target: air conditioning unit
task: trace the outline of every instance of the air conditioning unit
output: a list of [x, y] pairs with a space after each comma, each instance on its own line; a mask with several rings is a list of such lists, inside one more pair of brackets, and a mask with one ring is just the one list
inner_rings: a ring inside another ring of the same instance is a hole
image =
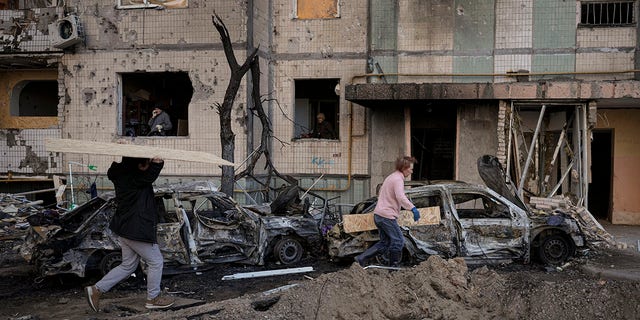
[[74, 45], [82, 41], [82, 29], [78, 17], [75, 15], [69, 15], [53, 23], [48, 25], [48, 27], [51, 45], [56, 48], [63, 49]]

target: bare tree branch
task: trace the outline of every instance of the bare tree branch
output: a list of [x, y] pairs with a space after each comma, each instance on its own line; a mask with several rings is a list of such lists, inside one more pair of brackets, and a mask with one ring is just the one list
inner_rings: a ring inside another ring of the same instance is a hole
[[[238, 64], [227, 28], [215, 11], [211, 21], [220, 35], [225, 55], [231, 72], [229, 81], [222, 104], [216, 103], [220, 119], [220, 136], [222, 148], [222, 158], [229, 161], [234, 162], [235, 136], [231, 124], [231, 115], [235, 98], [239, 89], [242, 79], [247, 72], [251, 69], [252, 81], [252, 93], [253, 105], [251, 115], [255, 112], [261, 123], [262, 127], [261, 141], [258, 149], [251, 155], [245, 170], [234, 176], [234, 168], [230, 166], [222, 166], [221, 191], [228, 195], [233, 195], [234, 182], [243, 177], [250, 177], [264, 186], [269, 186], [273, 175], [277, 176], [290, 183], [297, 184], [296, 180], [291, 177], [281, 175], [273, 164], [268, 144], [269, 138], [274, 136], [271, 125], [260, 100], [260, 74], [258, 54], [258, 47], [251, 52], [242, 65]], [[263, 182], [256, 179], [253, 172], [256, 164], [263, 154], [266, 161], [267, 180]]]

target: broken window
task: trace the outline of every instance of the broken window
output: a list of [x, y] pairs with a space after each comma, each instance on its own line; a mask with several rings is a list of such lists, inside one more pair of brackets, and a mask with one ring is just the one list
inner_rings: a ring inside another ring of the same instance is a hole
[[435, 193], [430, 195], [425, 195], [421, 194], [416, 196], [412, 196], [410, 200], [417, 208], [439, 207], [439, 211], [441, 216], [440, 219], [442, 220], [446, 219], [445, 214], [445, 209], [443, 203], [442, 197], [439, 193]]
[[502, 203], [497, 200], [481, 194], [471, 193], [454, 193], [452, 195], [456, 210], [459, 218], [462, 219], [496, 218], [510, 218], [509, 209]]
[[607, 2], [582, 2], [580, 12], [580, 26], [627, 26], [634, 23], [634, 1], [609, 1]]
[[339, 79], [315, 79], [311, 80], [295, 80], [295, 119], [294, 138], [339, 139], [339, 96], [336, 89], [340, 86]]
[[54, 7], [58, 5], [58, 0], [5, 0], [0, 2], [0, 10], [19, 10], [26, 9], [39, 8]]
[[58, 95], [58, 84], [56, 80], [26, 80], [20, 82], [14, 86], [11, 96], [11, 102], [10, 112], [11, 116], [38, 117], [57, 117]]
[[294, 0], [295, 10], [295, 17], [299, 19], [318, 19], [339, 18], [339, 0]]
[[187, 72], [157, 72], [149, 73], [121, 73], [123, 98], [122, 105], [122, 120], [119, 134], [127, 136], [188, 136], [188, 107], [194, 91]]
[[117, 0], [117, 9], [131, 9], [154, 8], [158, 7], [171, 8], [188, 8], [188, 0]]

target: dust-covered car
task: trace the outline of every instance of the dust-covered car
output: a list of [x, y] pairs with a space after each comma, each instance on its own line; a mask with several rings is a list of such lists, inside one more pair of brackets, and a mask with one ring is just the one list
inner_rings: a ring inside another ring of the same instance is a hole
[[[585, 239], [577, 221], [569, 215], [558, 211], [533, 214], [530, 208], [513, 193], [505, 183], [504, 176], [495, 156], [483, 156], [478, 161], [480, 175], [489, 187], [458, 182], [438, 182], [427, 185], [404, 189], [407, 196], [417, 208], [433, 208], [432, 212], [440, 216], [432, 219], [438, 223], [402, 227], [405, 238], [403, 262], [417, 262], [425, 260], [430, 255], [440, 255], [447, 258], [462, 257], [470, 264], [490, 264], [514, 261], [530, 262], [532, 257], [538, 257], [543, 263], [556, 265], [563, 263], [581, 247], [585, 246]], [[356, 255], [378, 240], [377, 230], [347, 233], [343, 224], [337, 224], [328, 235], [329, 255], [334, 258], [344, 258]], [[373, 212], [378, 199], [374, 197], [356, 205], [350, 214], [364, 214]]]
[[[323, 216], [322, 199], [314, 199], [317, 205], [306, 209], [305, 214], [291, 213], [276, 215], [254, 209], [248, 210], [223, 193], [217, 192], [212, 183], [201, 182], [185, 185], [155, 188], [155, 197], [160, 216], [157, 228], [157, 240], [164, 258], [165, 274], [191, 271], [218, 263], [232, 262], [261, 265], [271, 258], [285, 264], [291, 264], [300, 260], [305, 250], [313, 251], [321, 249]], [[30, 227], [21, 250], [22, 256], [37, 267], [42, 276], [73, 274], [83, 277], [92, 270], [105, 274], [122, 261], [117, 236], [107, 227], [116, 207], [115, 198], [110, 194], [95, 198], [56, 219], [43, 219], [40, 214], [29, 217]]]

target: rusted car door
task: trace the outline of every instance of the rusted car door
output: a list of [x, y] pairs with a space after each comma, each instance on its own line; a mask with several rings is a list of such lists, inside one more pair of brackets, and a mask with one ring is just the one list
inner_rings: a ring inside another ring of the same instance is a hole
[[461, 249], [461, 255], [469, 260], [480, 260], [484, 263], [491, 263], [500, 261], [524, 258], [528, 251], [528, 236], [529, 228], [526, 214], [500, 196], [483, 190], [451, 190], [451, 196], [454, 211], [463, 229], [460, 241]]

